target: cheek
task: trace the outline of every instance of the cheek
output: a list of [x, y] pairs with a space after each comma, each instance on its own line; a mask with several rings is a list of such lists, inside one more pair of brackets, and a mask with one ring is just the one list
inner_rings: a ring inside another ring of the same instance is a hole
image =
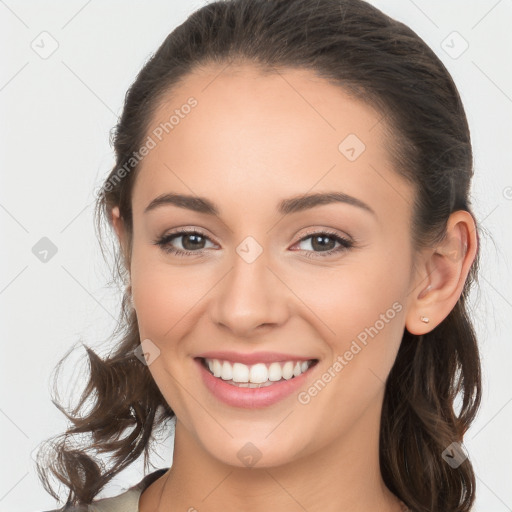
[[365, 254], [359, 253], [346, 259], [342, 264], [335, 268], [312, 268], [307, 272], [288, 272], [284, 280], [288, 283], [293, 283], [293, 292], [301, 299], [305, 306], [312, 310], [332, 336], [341, 340], [356, 336], [360, 332], [376, 323], [380, 319], [380, 315], [388, 313], [386, 318], [395, 318], [397, 312], [405, 307], [403, 303], [407, 290], [409, 280], [408, 273], [405, 269], [409, 268], [405, 257], [398, 253], [381, 255], [380, 251], [373, 251]]
[[350, 297], [344, 298], [348, 305], [347, 317], [350, 321], [350, 331], [349, 339], [345, 338], [343, 344], [352, 351], [357, 350], [357, 345], [361, 347], [361, 351], [358, 357], [363, 365], [384, 381], [394, 362], [402, 339], [405, 323], [405, 299], [408, 291], [409, 279], [407, 254], [403, 252], [394, 253], [389, 252], [375, 258], [374, 264], [365, 265], [365, 271], [361, 271], [359, 280], [355, 274], [350, 284], [352, 292]]
[[197, 291], [197, 284], [190, 285], [190, 276], [186, 279], [175, 270], [163, 269], [157, 266], [147, 266], [143, 271], [132, 274], [132, 279], [137, 316], [141, 335], [161, 340], [174, 333], [174, 326], [184, 318], [201, 296]]
[[159, 340], [175, 325], [185, 312], [186, 297], [191, 288], [183, 285], [183, 276], [180, 281], [180, 268], [165, 265], [159, 248], [147, 248], [140, 242], [134, 244], [131, 265], [131, 277], [134, 300], [141, 337]]
[[355, 257], [335, 270], [322, 269], [314, 274], [296, 280], [295, 292], [317, 316], [316, 324], [328, 342], [333, 360], [340, 354], [348, 363], [345, 373], [353, 375], [362, 373], [368, 376], [368, 368], [384, 379], [393, 364], [403, 335], [405, 322], [405, 299], [408, 291], [409, 279], [407, 254], [402, 251], [383, 253], [377, 251]]
[[192, 264], [186, 261], [181, 265], [177, 263], [176, 257], [171, 257], [166, 255], [158, 248], [147, 248], [134, 245], [131, 266], [131, 275], [133, 294], [141, 337], [152, 339], [159, 343], [180, 337], [182, 333], [194, 327], [189, 325], [195, 321], [195, 317], [208, 294], [218, 280], [219, 271], [214, 269], [206, 263]]

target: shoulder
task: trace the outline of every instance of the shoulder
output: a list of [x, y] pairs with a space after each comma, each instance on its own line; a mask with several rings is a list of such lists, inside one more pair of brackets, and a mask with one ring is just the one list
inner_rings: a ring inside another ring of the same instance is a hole
[[152, 483], [166, 472], [170, 468], [164, 468], [151, 473], [145, 476], [142, 480], [119, 495], [95, 500], [90, 504], [78, 505], [66, 508], [55, 509], [45, 512], [139, 512], [138, 504], [140, 496], [145, 489]]

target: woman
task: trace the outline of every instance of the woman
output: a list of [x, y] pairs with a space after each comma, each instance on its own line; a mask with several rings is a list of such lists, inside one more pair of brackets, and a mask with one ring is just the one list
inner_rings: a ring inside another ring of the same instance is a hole
[[[71, 448], [63, 437], [50, 459], [37, 467], [46, 489], [57, 499], [47, 480], [48, 470], [70, 489], [65, 510], [99, 510], [165, 512], [178, 510], [317, 511], [469, 511], [475, 499], [475, 474], [461, 442], [477, 412], [482, 397], [478, 345], [465, 303], [478, 266], [478, 227], [469, 203], [472, 152], [467, 120], [457, 89], [443, 64], [413, 31], [361, 0], [233, 0], [205, 5], [174, 30], [144, 67], [129, 90], [114, 138], [116, 163], [98, 195], [97, 213], [107, 219], [119, 242], [118, 270], [127, 287], [122, 306], [122, 334], [114, 354], [103, 360], [87, 347], [92, 372], [67, 434], [92, 433], [92, 443]], [[172, 468], [162, 468], [117, 497], [93, 500], [110, 479], [144, 453], [146, 463], [152, 435], [172, 418], [176, 423]], [[101, 465], [84, 450], [110, 454], [110, 466]], [[80, 416], [86, 398], [96, 406]], [[453, 404], [459, 393], [462, 405], [457, 414]]]

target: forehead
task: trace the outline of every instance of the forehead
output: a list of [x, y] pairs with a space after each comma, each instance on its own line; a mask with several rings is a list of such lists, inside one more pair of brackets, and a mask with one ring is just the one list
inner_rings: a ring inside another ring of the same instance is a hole
[[384, 205], [410, 194], [409, 186], [393, 170], [387, 148], [389, 144], [381, 114], [340, 87], [330, 83], [308, 70], [280, 69], [272, 73], [264, 73], [250, 65], [224, 66], [204, 67], [189, 75], [162, 99], [151, 121], [147, 135], [153, 139], [155, 146], [140, 164], [133, 196], [134, 208], [143, 209], [155, 196], [170, 190], [208, 196], [215, 195], [215, 203], [222, 204], [225, 199], [244, 198], [244, 205], [248, 208], [252, 199], [260, 205], [266, 200], [270, 209], [282, 198], [313, 191], [338, 190], [351, 195], [359, 195], [362, 200]]

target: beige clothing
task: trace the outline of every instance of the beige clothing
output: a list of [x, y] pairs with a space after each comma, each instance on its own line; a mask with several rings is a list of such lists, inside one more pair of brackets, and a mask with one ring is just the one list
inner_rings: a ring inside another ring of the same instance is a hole
[[55, 509], [47, 512], [139, 512], [139, 500], [140, 496], [145, 489], [165, 473], [170, 468], [164, 468], [151, 473], [147, 475], [139, 482], [122, 493], [116, 496], [95, 500], [89, 505], [84, 505], [66, 508]]

